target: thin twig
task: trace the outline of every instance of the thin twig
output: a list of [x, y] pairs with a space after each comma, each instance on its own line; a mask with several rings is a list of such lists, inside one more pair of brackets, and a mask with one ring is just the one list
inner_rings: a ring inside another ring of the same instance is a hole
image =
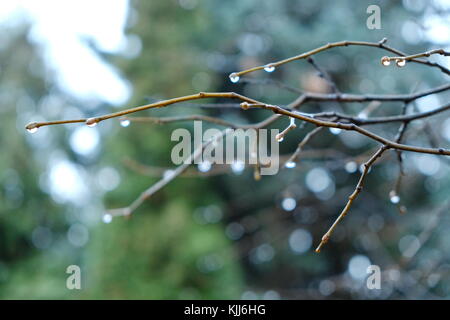
[[[201, 92], [197, 94], [164, 100], [114, 113], [107, 114], [99, 117], [40, 122], [34, 122], [27, 125], [25, 129], [30, 130], [45, 126], [75, 123], [85, 123], [89, 120], [93, 126], [100, 122], [107, 119], [125, 116], [129, 114], [145, 110], [164, 107], [182, 102], [207, 98], [234, 98], [251, 103], [259, 103], [258, 101], [232, 92], [210, 93]], [[323, 94], [317, 93], [304, 93], [286, 107], [286, 109], [296, 109], [301, 105], [309, 101], [326, 101], [349, 102], [386, 101], [397, 101], [410, 102], [423, 97], [436, 93], [442, 92], [450, 89], [450, 84], [446, 84], [441, 86], [421, 92], [413, 94], [385, 95], [368, 94], [363, 95], [340, 93]], [[356, 123], [377, 123], [385, 120], [376, 120], [360, 119], [340, 114], [333, 112], [318, 114], [316, 116], [333, 117], [337, 116], [343, 119], [351, 119]], [[437, 112], [448, 110], [450, 104], [434, 111]], [[240, 106], [237, 104], [217, 104], [218, 108], [231, 105], [236, 106]], [[394, 121], [404, 121], [402, 119]], [[200, 107], [205, 105], [196, 105]], [[212, 105], [207, 106], [212, 107]]]
[[303, 149], [303, 148], [311, 139], [313, 137], [321, 131], [324, 127], [316, 127], [316, 128], [306, 134], [305, 136], [298, 145], [295, 151], [294, 152], [286, 162], [287, 163], [296, 163], [297, 160], [298, 162], [298, 158]]
[[450, 52], [448, 52], [442, 49], [434, 49], [436, 50], [432, 50], [424, 52], [411, 55], [403, 56], [396, 56], [392, 57], [386, 56], [382, 58], [382, 64], [383, 62], [384, 61], [410, 61], [417, 58], [425, 57], [429, 57], [432, 55], [436, 54], [444, 56], [450, 56]]
[[257, 107], [271, 110], [275, 113], [299, 119], [316, 125], [317, 126], [322, 126], [332, 128], [336, 128], [351, 131], [355, 131], [376, 141], [392, 149], [396, 149], [413, 152], [434, 154], [441, 155], [450, 155], [450, 150], [442, 148], [434, 149], [436, 148], [431, 148], [419, 147], [402, 144], [400, 144], [382, 137], [358, 126], [352, 123], [348, 124], [337, 122], [321, 120], [309, 117], [301, 113], [295, 111], [291, 111], [272, 105], [265, 105], [255, 104]]
[[223, 130], [220, 134], [216, 135], [213, 139], [207, 141], [197, 148], [184, 163], [180, 165], [169, 174], [166, 175], [161, 179], [143, 192], [142, 192], [140, 196], [131, 203], [128, 207], [109, 210], [109, 214], [113, 216], [128, 216], [146, 200], [150, 197], [155, 193], [164, 187], [178, 176], [184, 172], [197, 158], [201, 156], [204, 149], [207, 146], [215, 140], [221, 139], [227, 134], [227, 130]]
[[199, 92], [199, 93], [191, 95], [174, 98], [140, 106], [113, 113], [111, 113], [91, 118], [86, 118], [70, 120], [54, 121], [34, 123], [31, 123], [26, 126], [26, 129], [29, 130], [45, 126], [58, 124], [79, 123], [84, 122], [90, 126], [94, 126], [100, 122], [108, 119], [120, 117], [137, 112], [155, 108], [159, 108], [178, 103], [188, 101], [209, 98], [222, 98], [237, 99], [251, 103], [259, 103], [259, 102], [250, 98], [231, 92], [222, 92], [218, 93], [214, 92]]
[[[390, 47], [385, 44], [386, 40], [385, 38], [379, 42], [351, 41], [341, 41], [327, 44], [304, 53], [289, 58], [274, 62], [264, 65], [251, 68], [230, 74], [230, 78], [235, 77], [240, 77], [248, 73], [264, 69], [269, 65], [275, 68], [279, 66], [296, 60], [305, 59], [320, 52], [328, 50], [332, 48], [340, 47], [353, 46], [361, 46], [376, 47], [403, 57], [408, 56], [400, 51], [396, 49]], [[427, 65], [431, 67], [436, 67], [440, 69], [444, 74], [450, 75], [450, 70], [447, 68], [439, 64], [415, 58], [411, 58], [412, 63], [413, 62]]]
[[320, 243], [315, 251], [320, 253], [321, 248], [328, 242], [332, 234], [339, 223], [347, 214], [354, 201], [363, 188], [364, 180], [370, 168], [373, 164], [388, 148], [385, 144], [366, 162], [364, 164], [364, 169], [353, 193], [349, 196], [348, 201], [346, 205], [338, 217], [333, 224], [325, 234], [322, 238]]
[[333, 112], [326, 112], [313, 114], [309, 114], [309, 116], [320, 119], [327, 118], [336, 118], [339, 120], [346, 120], [349, 122], [359, 125], [369, 125], [385, 123], [398, 122], [409, 122], [423, 118], [427, 118], [440, 113], [450, 110], [450, 103], [448, 104], [426, 112], [410, 114], [411, 115], [400, 115], [381, 117], [377, 117], [365, 118], [350, 116], [344, 114]]
[[338, 88], [336, 83], [332, 79], [330, 75], [318, 65], [312, 57], [307, 58], [307, 62], [311, 64], [317, 71], [320, 77], [326, 80], [326, 81], [330, 87], [332, 92], [335, 93], [340, 93], [340, 91]]

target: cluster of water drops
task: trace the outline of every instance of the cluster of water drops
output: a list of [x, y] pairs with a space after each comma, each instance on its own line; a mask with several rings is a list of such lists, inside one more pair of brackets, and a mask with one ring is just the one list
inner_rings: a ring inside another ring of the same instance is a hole
[[[381, 58], [381, 64], [384, 66], [388, 66], [392, 63], [391, 62], [392, 59], [386, 56], [385, 56]], [[395, 62], [398, 67], [404, 67], [406, 64], [406, 59], [401, 58], [397, 58], [396, 57]]]
[[[229, 75], [229, 78], [232, 83], [236, 83], [239, 82], [240, 78], [239, 74], [235, 72], [234, 72]], [[274, 69], [276, 68], [274, 63], [269, 63], [263, 67], [264, 71], [270, 73], [276, 70]]]
[[[31, 123], [26, 126], [26, 130], [30, 133], [35, 133], [38, 131], [39, 127], [37, 123]], [[85, 122], [85, 124], [89, 127], [94, 127], [98, 124], [99, 120], [95, 118], [88, 118]], [[128, 127], [130, 124], [132, 122], [128, 119], [121, 119], [120, 121], [120, 125], [123, 127]]]

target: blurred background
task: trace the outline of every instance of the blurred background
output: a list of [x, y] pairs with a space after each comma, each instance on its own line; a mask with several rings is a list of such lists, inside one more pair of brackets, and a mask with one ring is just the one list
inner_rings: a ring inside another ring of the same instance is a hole
[[[170, 168], [171, 133], [176, 127], [194, 128], [189, 122], [160, 125], [134, 122], [124, 128], [115, 118], [92, 128], [76, 124], [41, 128], [33, 135], [23, 129], [28, 122], [95, 116], [158, 100], [203, 91], [235, 91], [268, 103], [287, 104], [299, 95], [264, 80], [280, 80], [299, 91], [330, 92], [330, 87], [305, 60], [282, 66], [272, 73], [256, 72], [237, 84], [230, 83], [228, 73], [292, 56], [330, 42], [345, 40], [378, 41], [387, 36], [389, 45], [411, 54], [437, 48], [450, 49], [450, 4], [444, 0], [365, 1], [175, 0], [162, 1], [102, 0], [91, 1], [11, 0], [0, 2], [0, 298], [7, 299], [440, 299], [450, 296], [450, 239], [447, 201], [450, 190], [448, 158], [426, 155], [404, 154], [405, 173], [397, 199], [389, 196], [400, 172], [394, 152], [389, 153], [370, 172], [363, 192], [320, 255], [313, 250], [343, 207], [359, 176], [358, 166], [367, 159], [377, 144], [356, 134], [324, 130], [310, 141], [297, 167], [254, 181], [252, 168], [231, 167], [219, 174], [179, 177], [140, 207], [131, 218], [103, 219], [106, 209], [127, 206], [144, 190], [157, 181], [160, 168]], [[386, 52], [372, 48], [349, 47], [330, 50], [315, 56], [315, 61], [332, 76], [341, 92], [391, 94], [425, 90], [448, 82], [449, 78], [436, 69], [412, 63], [403, 68], [381, 66], [379, 60]], [[407, 144], [450, 146], [450, 119], [445, 114], [412, 124], [404, 137]], [[252, 123], [268, 116], [266, 111], [251, 112], [190, 108], [185, 105], [144, 112], [138, 115], [160, 116], [202, 113], [241, 123]], [[357, 115], [368, 103], [323, 103], [307, 103], [302, 111], [338, 110]], [[449, 102], [448, 92], [416, 100], [415, 111], [427, 111]], [[68, 265], [80, 265], [83, 290], [67, 290], [65, 272]], [[291, 132], [280, 145], [281, 154], [291, 153], [312, 125]], [[372, 264], [380, 266], [382, 273], [381, 290], [366, 289], [367, 267]], [[366, 26], [368, 5], [380, 5], [382, 29], [370, 31]], [[371, 115], [399, 114], [403, 103], [385, 103]], [[376, 127], [376, 132], [392, 139], [399, 124]], [[450, 59], [434, 56], [429, 59], [450, 67]], [[282, 129], [288, 124], [286, 119], [274, 123], [272, 127]]]

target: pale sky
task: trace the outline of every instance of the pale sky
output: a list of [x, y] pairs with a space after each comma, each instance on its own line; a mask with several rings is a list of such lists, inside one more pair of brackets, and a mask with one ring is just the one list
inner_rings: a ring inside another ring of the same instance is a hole
[[[102, 61], [84, 42], [82, 38], [88, 38], [95, 43], [98, 48], [106, 52], [120, 54], [125, 51], [127, 40], [124, 31], [128, 7], [128, 0], [97, 0], [93, 1], [83, 0], [5, 0], [0, 0], [0, 26], [5, 25], [13, 27], [25, 19], [31, 22], [30, 40], [36, 43], [43, 48], [43, 53], [46, 64], [54, 71], [57, 78], [59, 87], [66, 93], [81, 101], [85, 99], [108, 103], [119, 106], [128, 100], [132, 90], [125, 80], [121, 79], [117, 71], [111, 66]], [[89, 200], [89, 184], [84, 171], [76, 164], [66, 159], [63, 154], [56, 157], [50, 157], [47, 174], [47, 191], [55, 201], [78, 203]], [[81, 126], [72, 131], [69, 141], [70, 145], [75, 152], [83, 156], [92, 156], [98, 148], [100, 141], [98, 130]], [[110, 168], [115, 176], [116, 182], [114, 188], [119, 182], [117, 172]], [[98, 177], [100, 185], [105, 178], [104, 175]], [[106, 178], [110, 181], [110, 174]]]
[[119, 77], [115, 69], [102, 61], [81, 39], [89, 37], [100, 49], [110, 53], [120, 53], [126, 47], [126, 38], [123, 32], [126, 20], [128, 5], [128, 0], [97, 0], [93, 1], [85, 0], [38, 0], [2, 0], [0, 4], [0, 25], [14, 23], [19, 18], [24, 18], [32, 22], [32, 29], [29, 38], [43, 47], [46, 63], [55, 70], [61, 88], [68, 93], [74, 95], [78, 98], [96, 99], [118, 105], [124, 103], [130, 95], [131, 89], [127, 83]]

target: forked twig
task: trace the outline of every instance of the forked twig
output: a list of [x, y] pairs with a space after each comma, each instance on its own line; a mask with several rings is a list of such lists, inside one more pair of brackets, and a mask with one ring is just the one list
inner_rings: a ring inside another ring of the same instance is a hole
[[315, 251], [320, 252], [322, 248], [329, 240], [332, 234], [339, 223], [347, 214], [353, 203], [353, 202], [362, 190], [365, 178], [370, 168], [373, 164], [388, 148], [388, 147], [384, 145], [366, 162], [363, 164], [364, 168], [359, 180], [353, 193], [349, 196], [348, 201], [346, 205], [338, 217], [329, 229], [322, 238], [320, 243]]

